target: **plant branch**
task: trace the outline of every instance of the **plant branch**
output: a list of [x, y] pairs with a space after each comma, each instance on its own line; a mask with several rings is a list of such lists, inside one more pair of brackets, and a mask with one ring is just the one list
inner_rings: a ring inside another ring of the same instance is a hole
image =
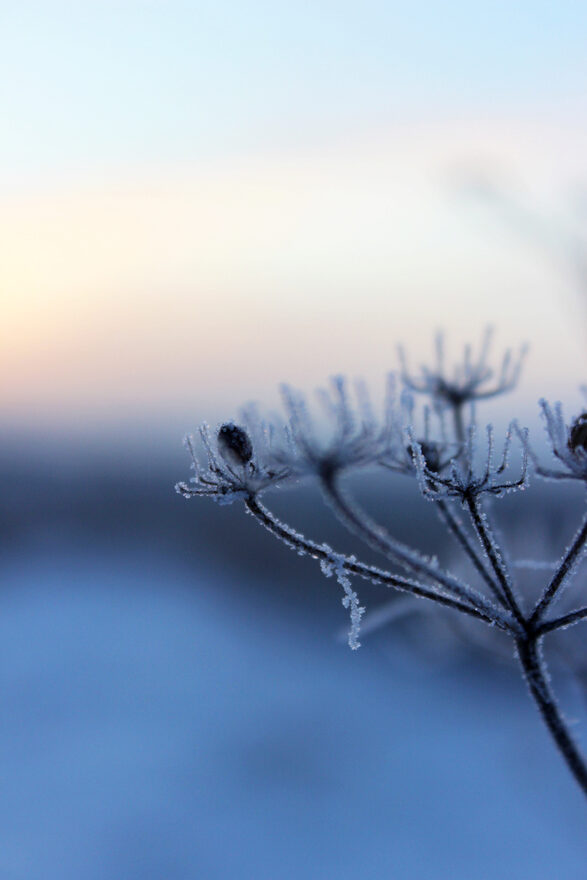
[[462, 525], [459, 521], [453, 514], [449, 507], [443, 499], [437, 499], [435, 503], [440, 517], [467, 555], [477, 571], [483, 579], [495, 597], [504, 607], [508, 607], [498, 586], [490, 574], [485, 567], [474, 546], [471, 542]]
[[[394, 575], [376, 567], [365, 564], [352, 557], [343, 557], [342, 565], [346, 572], [378, 584], [382, 584], [454, 609], [511, 633], [512, 629], [511, 623], [494, 609], [486, 611], [451, 597], [427, 588], [423, 585], [406, 578]], [[329, 548], [311, 541], [276, 519], [271, 512], [254, 497], [249, 497], [245, 502], [245, 507], [266, 529], [292, 549], [300, 553], [307, 554], [318, 560], [328, 562], [332, 561], [332, 552]]]
[[513, 593], [509, 575], [498, 550], [494, 536], [490, 533], [486, 518], [482, 515], [477, 498], [473, 495], [468, 495], [465, 500], [476, 532], [480, 542], [490, 562], [501, 587], [503, 594], [508, 606], [522, 630], [526, 631], [526, 622]]
[[463, 416], [463, 406], [462, 402], [452, 406], [453, 420], [453, 424], [456, 438], [458, 443], [464, 444], [466, 435]]
[[550, 632], [573, 625], [587, 618], [587, 606], [552, 620], [543, 622], [537, 627], [536, 631], [538, 635], [543, 635]]
[[537, 706], [539, 711], [567, 765], [583, 792], [587, 796], [587, 767], [584, 760], [572, 738], [557, 705], [553, 694], [548, 683], [548, 679], [544, 664], [540, 655], [539, 644], [535, 638], [517, 640], [518, 658], [531, 694]]
[[546, 589], [542, 597], [537, 604], [530, 619], [530, 624], [535, 625], [540, 622], [541, 618], [548, 607], [554, 599], [568, 574], [570, 573], [575, 563], [578, 559], [587, 539], [587, 515], [586, 515], [580, 528], [567, 552], [563, 558], [559, 567]]
[[407, 569], [431, 579], [444, 589], [496, 620], [498, 619], [512, 632], [512, 620], [481, 594], [469, 586], [464, 584], [451, 574], [443, 571], [413, 549], [392, 538], [384, 529], [377, 524], [361, 509], [347, 498], [340, 490], [333, 477], [322, 476], [321, 482], [324, 494], [345, 526], [364, 540], [367, 544], [393, 561], [400, 563]]

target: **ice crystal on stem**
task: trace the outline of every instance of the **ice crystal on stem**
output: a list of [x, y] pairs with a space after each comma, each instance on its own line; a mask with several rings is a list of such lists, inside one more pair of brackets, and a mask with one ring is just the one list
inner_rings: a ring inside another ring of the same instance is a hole
[[[321, 560], [321, 569], [326, 578], [330, 577], [334, 574], [339, 584], [343, 587], [344, 593], [342, 601], [343, 606], [350, 610], [351, 627], [348, 636], [349, 647], [353, 650], [360, 648], [360, 642], [358, 641], [361, 619], [366, 609], [360, 606], [357, 593], [352, 589], [351, 582], [347, 572], [346, 565], [347, 561], [344, 556], [332, 552], [330, 559]], [[354, 557], [350, 557], [350, 562], [354, 561]]]

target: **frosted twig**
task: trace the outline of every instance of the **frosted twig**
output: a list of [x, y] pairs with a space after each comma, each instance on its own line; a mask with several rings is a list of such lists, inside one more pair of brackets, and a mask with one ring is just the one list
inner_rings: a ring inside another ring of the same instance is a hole
[[583, 607], [553, 620], [542, 622], [537, 629], [538, 634], [541, 636], [559, 629], [563, 629], [581, 621], [587, 619], [587, 607]]
[[478, 499], [474, 496], [468, 496], [465, 501], [471, 516], [472, 522], [480, 542], [490, 562], [501, 588], [506, 605], [511, 611], [520, 626], [525, 630], [525, 621], [517, 600], [514, 594], [512, 581], [495, 537], [490, 527], [487, 515], [480, 508]]
[[326, 577], [330, 577], [334, 574], [339, 584], [343, 587], [344, 593], [342, 600], [343, 607], [350, 610], [351, 627], [348, 636], [348, 641], [349, 647], [353, 650], [359, 649], [360, 645], [358, 638], [361, 623], [361, 619], [366, 609], [360, 606], [357, 594], [352, 588], [346, 567], [347, 558], [339, 554], [331, 553], [331, 561], [322, 560], [320, 564], [322, 572]]
[[472, 588], [466, 585], [449, 573], [444, 571], [413, 549], [394, 539], [379, 526], [345, 494], [343, 494], [335, 481], [323, 479], [322, 486], [326, 497], [330, 502], [341, 520], [351, 531], [359, 535], [372, 547], [406, 568], [439, 584], [443, 589], [487, 614], [502, 617], [502, 622], [511, 625], [509, 617], [503, 617], [503, 612]]
[[558, 569], [545, 590], [543, 595], [537, 604], [530, 618], [530, 623], [535, 626], [541, 619], [548, 607], [552, 603], [587, 547], [587, 515], [585, 515], [583, 522], [573, 541], [562, 560]]
[[[343, 566], [348, 573], [368, 580], [375, 584], [382, 584], [413, 595], [420, 598], [424, 598], [474, 617], [508, 632], [512, 632], [512, 622], [497, 609], [490, 606], [488, 610], [482, 609], [430, 588], [416, 581], [393, 574], [377, 567], [365, 564], [352, 557], [346, 557]], [[291, 549], [295, 550], [300, 555], [308, 555], [322, 562], [331, 563], [333, 550], [327, 545], [319, 544], [308, 539], [288, 526], [280, 522], [258, 499], [251, 497], [245, 503], [247, 510], [267, 529]]]
[[476, 550], [465, 531], [463, 525], [454, 515], [447, 504], [441, 499], [437, 499], [436, 504], [437, 510], [441, 519], [463, 549], [477, 571], [481, 576], [497, 600], [504, 606], [504, 598], [498, 586], [495, 581], [487, 570]]

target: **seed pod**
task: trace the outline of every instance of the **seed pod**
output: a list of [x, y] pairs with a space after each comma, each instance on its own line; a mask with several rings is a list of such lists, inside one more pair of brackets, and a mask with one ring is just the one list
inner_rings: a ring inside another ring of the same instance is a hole
[[583, 412], [572, 424], [569, 435], [568, 445], [569, 449], [573, 452], [580, 448], [587, 452], [587, 412]]
[[251, 441], [246, 431], [241, 427], [231, 422], [222, 425], [218, 432], [217, 438], [218, 450], [227, 463], [233, 466], [241, 467], [247, 464], [251, 460], [253, 452]]

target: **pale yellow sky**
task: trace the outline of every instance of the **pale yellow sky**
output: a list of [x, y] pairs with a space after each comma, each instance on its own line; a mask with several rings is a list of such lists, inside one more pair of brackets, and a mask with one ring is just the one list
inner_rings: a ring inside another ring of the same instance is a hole
[[485, 324], [494, 323], [503, 346], [529, 340], [534, 352], [529, 361], [526, 392], [560, 396], [569, 383], [577, 386], [586, 371], [577, 279], [564, 257], [524, 239], [487, 205], [455, 197], [454, 181], [472, 169], [488, 169], [540, 214], [563, 217], [574, 183], [587, 180], [587, 133], [501, 121], [399, 126], [297, 152], [117, 171], [106, 175], [41, 183], [5, 195], [0, 208], [2, 319], [0, 397], [9, 422], [132, 417], [160, 411], [199, 413], [223, 403], [232, 408], [246, 398], [271, 399], [277, 382], [286, 379], [309, 388], [339, 370], [374, 378], [396, 365], [395, 344], [403, 341], [418, 361], [426, 358], [435, 329], [445, 327], [456, 345], [479, 336]]

